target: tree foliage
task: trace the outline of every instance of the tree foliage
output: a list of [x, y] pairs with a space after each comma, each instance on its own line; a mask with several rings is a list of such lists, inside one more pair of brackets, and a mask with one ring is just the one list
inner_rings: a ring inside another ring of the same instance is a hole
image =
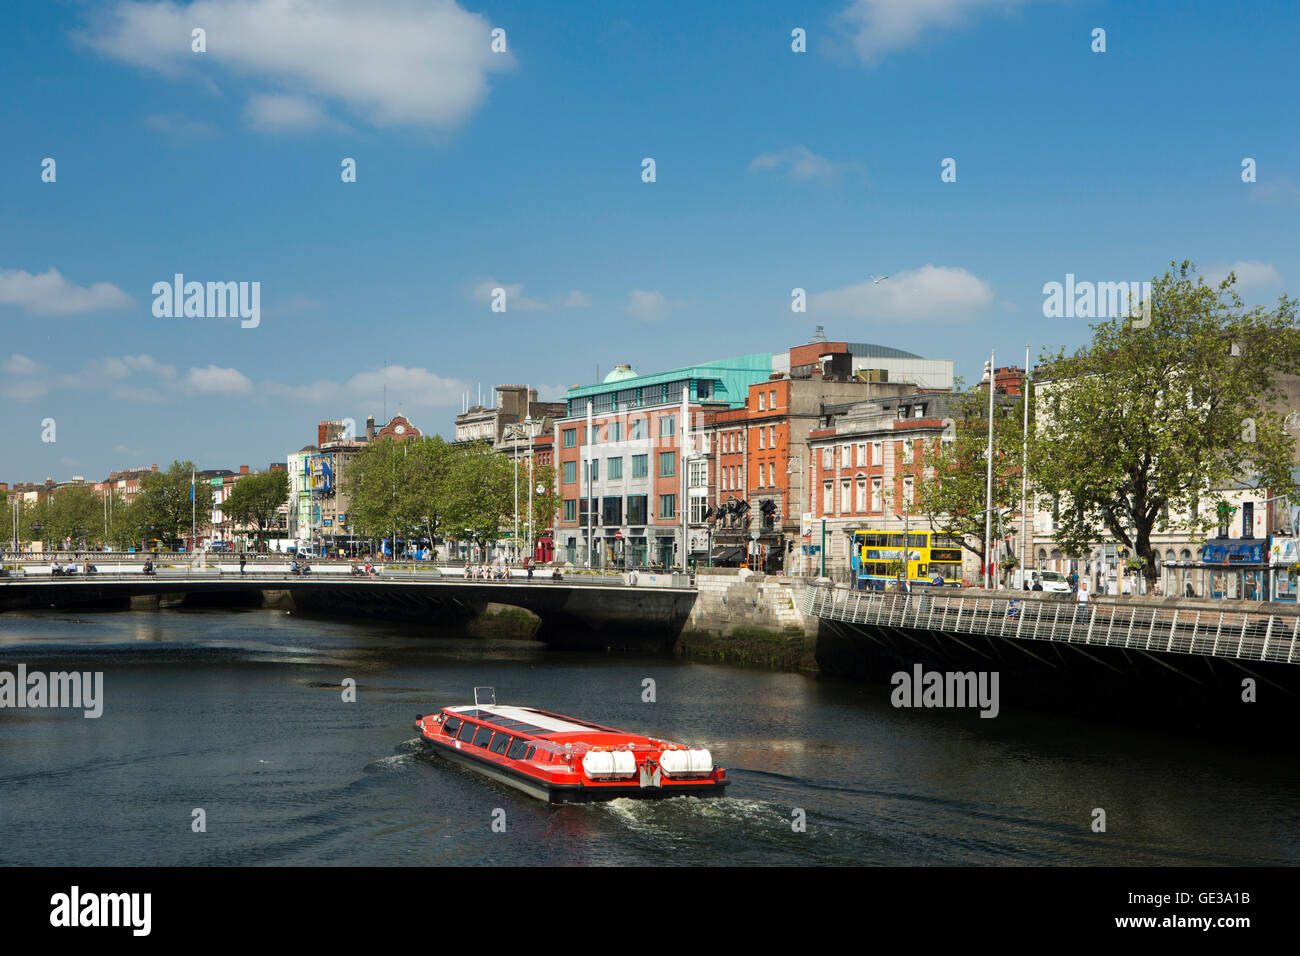
[[[951, 439], [940, 441], [938, 456], [932, 459], [934, 472], [927, 480], [920, 482], [919, 508], [926, 516], [932, 530], [958, 537], [965, 549], [984, 560], [989, 404], [987, 387], [977, 386], [965, 394], [957, 405]], [[1020, 480], [1023, 441], [1022, 406], [1015, 398], [995, 397], [993, 449], [994, 457], [992, 503], [995, 513], [1006, 509], [1019, 510]], [[996, 519], [990, 536], [995, 544], [998, 538]]]
[[289, 480], [287, 472], [280, 470], [269, 471], [242, 476], [234, 483], [229, 496], [222, 504], [222, 512], [237, 524], [254, 528], [259, 542], [264, 542], [267, 529], [277, 524], [278, 510], [286, 501], [289, 491]]
[[1063, 350], [1044, 356], [1047, 373], [1031, 447], [1030, 476], [1038, 493], [1060, 496], [1057, 541], [1067, 553], [1081, 554], [1109, 535], [1142, 556], [1149, 581], [1157, 575], [1151, 533], [1166, 530], [1167, 513], [1180, 516], [1199, 532], [1212, 526], [1226, 489], [1238, 479], [1258, 479], [1262, 487], [1297, 500], [1290, 476], [1295, 442], [1285, 429], [1280, 378], [1300, 371], [1300, 346], [1295, 301], [1283, 295], [1274, 309], [1245, 308], [1234, 288], [1236, 277], [1232, 273], [1216, 287], [1207, 286], [1186, 260], [1152, 281], [1150, 322], [1144, 325], [1123, 317], [1093, 325], [1092, 343], [1067, 356]]
[[190, 533], [192, 512], [197, 529], [202, 530], [210, 524], [213, 497], [211, 486], [205, 481], [194, 481], [195, 497], [192, 510], [191, 499], [191, 477], [194, 466], [190, 461], [174, 461], [166, 471], [147, 474], [141, 480], [139, 493], [132, 506], [139, 510], [129, 517], [136, 533], [143, 539], [159, 538], [175, 549]]

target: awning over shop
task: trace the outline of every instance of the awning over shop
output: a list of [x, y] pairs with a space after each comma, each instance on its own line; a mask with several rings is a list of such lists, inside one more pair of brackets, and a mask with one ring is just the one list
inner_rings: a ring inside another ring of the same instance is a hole
[[734, 562], [739, 563], [742, 559], [745, 553], [743, 549], [738, 547], [722, 547], [720, 548], [715, 548], [711, 557], [712, 563], [727, 563]]

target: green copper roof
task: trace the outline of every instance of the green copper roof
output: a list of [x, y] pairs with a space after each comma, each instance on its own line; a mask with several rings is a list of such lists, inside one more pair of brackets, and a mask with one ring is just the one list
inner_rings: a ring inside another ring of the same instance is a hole
[[772, 371], [772, 353], [766, 352], [739, 356], [646, 375], [635, 375], [601, 383], [570, 388], [565, 396], [573, 409], [573, 401], [633, 388], [644, 388], [687, 380], [707, 380], [715, 384], [707, 401], [720, 402], [737, 408], [747, 400], [749, 385], [768, 379]]

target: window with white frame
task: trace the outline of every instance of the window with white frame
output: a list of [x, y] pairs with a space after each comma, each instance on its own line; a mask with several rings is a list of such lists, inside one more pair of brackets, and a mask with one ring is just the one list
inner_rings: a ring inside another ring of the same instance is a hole
[[904, 502], [909, 506], [913, 504], [914, 479], [910, 476], [903, 478], [903, 492]]
[[911, 439], [905, 439], [902, 444], [903, 460], [904, 463], [913, 463], [913, 443]]
[[866, 513], [867, 509], [867, 486], [866, 479], [862, 477], [858, 477], [856, 483], [856, 495], [855, 510], [860, 513]]
[[708, 460], [691, 460], [689, 463], [689, 479], [691, 487], [703, 487], [707, 486], [708, 480]]
[[822, 460], [822, 466], [823, 470], [831, 470], [834, 468], [833, 457], [833, 450], [829, 445], [823, 449]]
[[775, 425], [771, 425], [769, 428], [769, 447], [774, 448], [776, 447], [775, 434]]
[[872, 447], [872, 464], [877, 465], [883, 465], [883, 442], [873, 442]]
[[853, 466], [852, 455], [852, 445], [848, 444], [844, 444], [841, 449], [841, 465], [846, 468]]
[[828, 481], [823, 484], [823, 495], [822, 510], [824, 514], [828, 514], [832, 512], [833, 508], [833, 483]]
[[764, 429], [760, 426], [758, 430], [758, 448], [762, 451], [765, 447], [765, 438]]
[[848, 479], [841, 481], [841, 489], [840, 506], [841, 512], [849, 512], [851, 508], [851, 483]]
[[883, 510], [883, 483], [881, 478], [874, 478], [872, 481], [871, 511], [877, 513]]
[[758, 395], [758, 411], [765, 411], [765, 395], [767, 394], [759, 390]]
[[860, 466], [872, 464], [868, 457], [867, 444], [865, 443], [859, 443], [857, 447], [857, 455], [858, 463]]

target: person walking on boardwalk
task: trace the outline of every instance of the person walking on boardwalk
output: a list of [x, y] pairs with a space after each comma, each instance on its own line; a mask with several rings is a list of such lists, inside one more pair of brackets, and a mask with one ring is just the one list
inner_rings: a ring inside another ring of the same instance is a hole
[[1086, 620], [1090, 611], [1088, 606], [1090, 598], [1088, 588], [1087, 581], [1085, 580], [1079, 583], [1079, 588], [1076, 595], [1078, 610], [1076, 616], [1076, 621], [1081, 619]]
[[246, 556], [242, 551], [240, 555], [239, 566], [241, 575], [245, 574]]

